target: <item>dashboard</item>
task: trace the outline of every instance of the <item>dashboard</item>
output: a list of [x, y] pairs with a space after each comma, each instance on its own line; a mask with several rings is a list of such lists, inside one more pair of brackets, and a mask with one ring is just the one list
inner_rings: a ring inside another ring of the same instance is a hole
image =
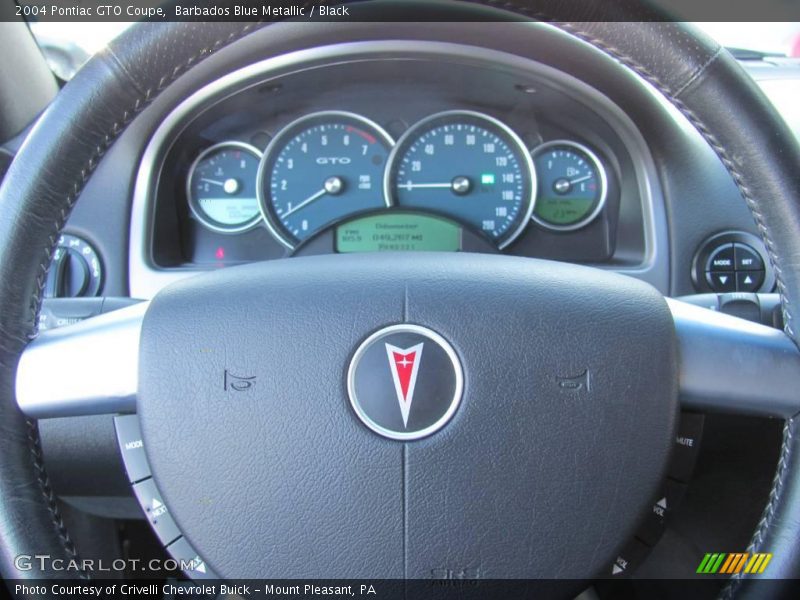
[[265, 60], [211, 85], [179, 106], [155, 133], [143, 158], [134, 195], [131, 255], [143, 260], [132, 267], [131, 277], [157, 278], [166, 282], [198, 270], [306, 254], [398, 251], [454, 251], [510, 254], [598, 265], [622, 270], [642, 268], [652, 256], [652, 180], [648, 173], [647, 156], [636, 143], [635, 129], [595, 91], [560, 72], [501, 53], [444, 43], [365, 42], [294, 55], [278, 64]]
[[[347, 32], [328, 27], [311, 36], [312, 48], [291, 40], [277, 40], [273, 58], [264, 59], [270, 40], [263, 40], [202, 75], [202, 84], [159, 97], [155, 119], [147, 110], [106, 157], [85, 189], [66, 228], [48, 287], [53, 296], [126, 296], [149, 299], [167, 285], [196, 273], [239, 264], [308, 254], [421, 250], [496, 253], [572, 262], [616, 271], [648, 281], [663, 293], [674, 296], [711, 291], [771, 291], [774, 279], [747, 209], [718, 159], [685, 119], [638, 79], [606, 66], [607, 59], [589, 49], [577, 61], [574, 42], [545, 25], [463, 24], [455, 30], [440, 24], [404, 28], [403, 39], [395, 39], [399, 30]], [[760, 256], [767, 270], [751, 274], [716, 266], [717, 253], [729, 251], [730, 243], [746, 245]], [[757, 63], [750, 70], [761, 85], [785, 83], [786, 66]], [[459, 128], [469, 127], [503, 142], [506, 154], [488, 152]], [[359, 139], [381, 164], [364, 169], [354, 152]], [[323, 137], [340, 145], [336, 152], [322, 152]], [[301, 208], [296, 207], [325, 188], [326, 182], [335, 186]], [[788, 95], [764, 88], [776, 101]]]
[[[575, 231], [591, 223], [604, 209], [608, 190], [606, 169], [594, 151], [572, 140], [551, 140], [529, 150], [523, 140], [503, 122], [480, 112], [456, 110], [434, 114], [410, 126], [396, 143], [383, 127], [366, 117], [345, 111], [322, 111], [302, 116], [279, 131], [263, 153], [255, 146], [235, 140], [216, 143], [201, 151], [187, 174], [187, 201], [193, 218], [212, 232], [236, 234], [264, 224], [275, 240], [293, 251], [331, 225], [336, 225], [336, 252], [411, 250], [461, 251], [463, 229], [484, 238], [488, 247], [502, 249], [513, 243], [526, 229], [530, 220], [551, 231]], [[355, 218], [366, 212], [376, 212], [370, 218]]]
[[[185, 88], [179, 80], [138, 116], [97, 167], [66, 227], [48, 285], [54, 296], [86, 296], [150, 298], [167, 285], [196, 273], [244, 263], [313, 254], [412, 251], [500, 253], [586, 264], [642, 278], [666, 295], [740, 291], [750, 276], [758, 283], [750, 291], [770, 291], [775, 283], [749, 212], [724, 167], [690, 124], [635, 76], [626, 77], [605, 58], [544, 25], [497, 28], [489, 24], [461, 24], [457, 29], [431, 23], [393, 26], [389, 33], [374, 27], [373, 39], [351, 42], [359, 36], [348, 30], [303, 28], [304, 38], [269, 38], [259, 34], [232, 55], [225, 50], [195, 68]], [[72, 475], [54, 483], [67, 496], [86, 500], [82, 506], [107, 516], [140, 516], [136, 503], [123, 510], [93, 497], [110, 494], [130, 500], [128, 483], [107, 460], [107, 477], [82, 477], [83, 469], [54, 468]], [[61, 448], [76, 434], [51, 421], [43, 432], [49, 462], [70, 461]], [[694, 441], [702, 432], [702, 421], [691, 415], [679, 427]], [[761, 66], [759, 76], [778, 86], [783, 69]], [[86, 314], [57, 315], [64, 325]], [[112, 491], [96, 487], [99, 480], [112, 483]], [[116, 457], [116, 439], [110, 439], [110, 455]], [[689, 474], [670, 475], [685, 483]], [[794, 96], [784, 90], [789, 108]], [[743, 523], [743, 537], [753, 529]], [[796, 85], [797, 72], [787, 82]]]

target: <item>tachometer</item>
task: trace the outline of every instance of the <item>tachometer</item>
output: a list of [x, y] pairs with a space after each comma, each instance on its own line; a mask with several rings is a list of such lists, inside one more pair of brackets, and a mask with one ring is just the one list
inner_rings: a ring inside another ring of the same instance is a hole
[[404, 208], [424, 209], [446, 215], [480, 230], [501, 248], [511, 243], [523, 230], [527, 224], [534, 207], [535, 175], [530, 155], [519, 137], [503, 123], [487, 115], [470, 111], [447, 111], [424, 119], [404, 134], [393, 151], [385, 179], [386, 193], [394, 203]]
[[308, 115], [288, 125], [276, 136], [267, 149], [260, 165], [258, 178], [260, 207], [270, 229], [278, 240], [286, 246], [292, 248], [326, 226], [357, 213], [388, 205], [381, 184], [393, 140], [380, 126], [361, 116], [345, 112], [327, 111]]
[[534, 220], [544, 227], [558, 231], [570, 231], [578, 229], [590, 223], [600, 212], [605, 204], [607, 192], [607, 179], [605, 169], [596, 155], [586, 147], [573, 141], [550, 141], [533, 150], [533, 158], [538, 177], [538, 187]]
[[262, 153], [256, 148], [247, 144], [232, 141], [214, 145], [204, 150], [196, 159], [190, 168], [187, 183], [187, 197], [192, 214], [207, 228], [220, 233], [236, 233], [244, 231], [256, 225], [261, 219], [256, 191], [256, 176]]

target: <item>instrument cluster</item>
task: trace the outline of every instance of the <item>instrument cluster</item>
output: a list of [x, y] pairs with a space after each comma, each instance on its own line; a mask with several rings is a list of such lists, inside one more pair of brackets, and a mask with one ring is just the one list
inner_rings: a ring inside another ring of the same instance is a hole
[[[495, 117], [475, 110], [446, 110], [422, 118], [395, 138], [386, 129], [366, 116], [344, 111], [318, 111], [299, 117], [278, 131], [263, 150], [238, 140], [221, 141], [199, 150], [188, 171], [185, 190], [189, 213], [202, 226], [213, 233], [237, 235], [262, 226], [290, 252], [325, 230], [337, 225], [341, 235], [337, 248], [348, 246], [347, 236], [363, 234], [343, 225], [369, 215], [379, 221], [370, 223], [370, 236], [380, 236], [382, 230], [422, 230], [435, 237], [450, 230], [441, 223], [449, 222], [483, 239], [500, 251], [510, 245], [531, 226], [557, 233], [580, 230], [596, 220], [605, 206], [609, 184], [608, 159], [587, 144], [567, 139], [538, 140], [532, 147], [513, 129]], [[419, 249], [447, 247], [431, 239]], [[365, 244], [371, 250], [390, 249], [397, 246]], [[420, 215], [411, 219], [398, 216]]]

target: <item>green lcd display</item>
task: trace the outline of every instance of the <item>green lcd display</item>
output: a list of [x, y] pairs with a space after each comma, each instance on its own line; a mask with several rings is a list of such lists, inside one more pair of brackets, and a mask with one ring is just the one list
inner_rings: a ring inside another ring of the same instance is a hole
[[461, 227], [447, 220], [422, 214], [388, 212], [358, 219], [339, 226], [336, 231], [336, 250], [340, 253], [355, 253], [393, 251], [445, 251], [452, 252], [461, 250]]

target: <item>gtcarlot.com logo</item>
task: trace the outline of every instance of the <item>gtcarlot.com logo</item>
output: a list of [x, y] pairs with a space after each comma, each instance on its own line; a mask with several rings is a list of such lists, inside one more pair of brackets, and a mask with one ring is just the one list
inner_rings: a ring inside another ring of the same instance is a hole
[[762, 574], [767, 567], [773, 555], [770, 553], [707, 553], [704, 557], [697, 569], [697, 574], [736, 574], [742, 572], [750, 574]]
[[17, 570], [24, 572], [34, 570], [43, 571], [47, 570], [67, 572], [95, 572], [156, 571], [176, 572], [183, 571], [196, 571], [205, 572], [205, 565], [199, 556], [190, 560], [169, 558], [144, 560], [135, 558], [115, 559], [109, 562], [99, 559], [69, 559], [53, 558], [49, 555], [19, 555], [15, 557], [14, 564]]

